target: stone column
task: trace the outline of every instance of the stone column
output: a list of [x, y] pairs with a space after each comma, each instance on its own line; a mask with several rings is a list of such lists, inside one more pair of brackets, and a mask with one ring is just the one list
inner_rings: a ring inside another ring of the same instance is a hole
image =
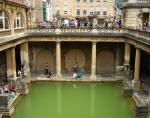
[[92, 80], [96, 80], [96, 42], [92, 42], [92, 54], [91, 67], [91, 74], [90, 79]]
[[126, 43], [125, 44], [125, 49], [124, 62], [125, 65], [130, 65], [130, 56], [131, 48], [130, 44]]
[[140, 78], [140, 60], [141, 56], [140, 58], [141, 52], [139, 48], [136, 48], [136, 52], [135, 61], [134, 76], [134, 80], [132, 80], [132, 85], [135, 89], [139, 89], [140, 85], [139, 76]]
[[11, 26], [10, 24], [11, 28], [11, 35], [14, 35], [14, 28], [15, 26], [14, 25], [16, 13], [15, 10], [12, 9], [11, 12]]
[[130, 68], [130, 58], [131, 48], [130, 44], [126, 43], [125, 44], [125, 49], [124, 62], [125, 72], [126, 76], [130, 77], [129, 76]]
[[118, 44], [116, 48], [115, 60], [115, 64], [116, 68], [118, 66], [120, 66], [120, 51], [121, 51], [119, 46]]
[[56, 44], [56, 79], [61, 79], [62, 78], [61, 71], [61, 48], [60, 41], [57, 41]]
[[26, 42], [22, 44], [21, 43], [20, 48], [21, 61], [21, 65], [24, 65], [23, 71], [24, 69], [24, 75], [28, 77], [30, 76], [30, 72], [29, 61], [29, 53], [28, 46], [28, 42]]
[[7, 64], [7, 75], [8, 79], [16, 80], [16, 62], [15, 51], [15, 47], [13, 47], [11, 48], [6, 50]]

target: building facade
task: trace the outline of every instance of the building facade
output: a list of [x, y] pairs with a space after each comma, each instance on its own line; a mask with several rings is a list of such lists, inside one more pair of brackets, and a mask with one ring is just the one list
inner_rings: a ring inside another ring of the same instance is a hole
[[148, 0], [124, 0], [123, 9], [124, 22], [124, 26], [127, 27], [138, 29], [144, 29], [144, 24], [145, 24], [149, 25], [150, 23], [150, 1]]
[[73, 18], [78, 17], [83, 17], [92, 16], [96, 13], [99, 18], [107, 18], [114, 17], [114, 10], [115, 0], [54, 0], [52, 3], [53, 12], [53, 16], [54, 16], [58, 13], [59, 13], [61, 17]]

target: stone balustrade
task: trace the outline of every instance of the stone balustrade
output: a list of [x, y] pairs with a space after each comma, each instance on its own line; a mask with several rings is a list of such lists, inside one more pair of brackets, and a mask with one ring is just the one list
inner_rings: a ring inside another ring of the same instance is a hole
[[123, 32], [124, 30], [120, 28], [93, 28], [95, 29], [91, 28], [31, 28], [26, 32], [30, 33], [33, 32], [31, 33], [38, 32], [42, 33], [43, 31], [43, 33], [50, 32], [62, 33], [63, 32], [70, 33], [68, 32], [80, 33], [84, 32], [89, 33], [87, 32], [96, 33], [114, 33]]
[[115, 35], [116, 37], [116, 34], [123, 36], [127, 35], [125, 36], [129, 37], [127, 36], [139, 37], [145, 39], [146, 39], [146, 41], [150, 43], [150, 32], [141, 30], [134, 29], [124, 28], [93, 28], [95, 29], [91, 28], [92, 29], [88, 28], [73, 28], [75, 29], [67, 28], [47, 28], [49, 29], [43, 28], [31, 28], [27, 30], [27, 33], [30, 34], [36, 34], [36, 33], [40, 34], [44, 33], [43, 34], [49, 33], [49, 36], [51, 32], [52, 33], [56, 35], [63, 34], [69, 35], [69, 33], [76, 34], [80, 33], [80, 34], [84, 33], [88, 34], [87, 33], [95, 35], [106, 35], [111, 34], [111, 36]]
[[128, 0], [124, 2], [123, 3], [123, 7], [135, 5], [133, 6], [150, 6], [150, 0]]
[[4, 35], [5, 34], [1, 35], [0, 33], [0, 43], [8, 42], [8, 41], [17, 39], [17, 36], [19, 36], [19, 38], [27, 36], [60, 36], [77, 36], [100, 37], [120, 37], [131, 38], [138, 41], [142, 42], [149, 45], [150, 43], [150, 32], [142, 30], [137, 29], [121, 28], [30, 28], [26, 30], [22, 30], [22, 32], [17, 33], [14, 35], [13, 36], [8, 34]]

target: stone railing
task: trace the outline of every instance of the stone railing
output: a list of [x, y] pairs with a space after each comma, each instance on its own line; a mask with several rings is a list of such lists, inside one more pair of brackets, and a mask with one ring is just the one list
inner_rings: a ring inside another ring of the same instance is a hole
[[136, 0], [136, 3], [145, 4], [150, 4], [150, 0]]
[[132, 0], [134, 1], [129, 1], [123, 2], [123, 7], [128, 6], [128, 5], [131, 6], [150, 6], [150, 0]]
[[26, 31], [29, 33], [46, 33], [55, 32], [56, 34], [61, 33], [72, 33], [70, 32], [75, 33], [84, 33], [82, 32], [87, 33], [117, 33], [122, 32], [125, 30], [121, 28], [30, 28]]
[[131, 29], [125, 29], [126, 31], [126, 36], [128, 37], [132, 36], [134, 38], [135, 36], [135, 39], [140, 39], [138, 40], [143, 41], [149, 44], [150, 44], [150, 32], [148, 31], [141, 30]]
[[[30, 28], [28, 29], [23, 31], [23, 32], [15, 34], [14, 36], [9, 35], [2, 35], [0, 38], [0, 43], [1, 41], [3, 42], [5, 38], [7, 40], [5, 41], [14, 40], [17, 38], [18, 35], [21, 39], [21, 35], [22, 37], [27, 36], [42, 36], [46, 35], [55, 36], [62, 36], [60, 35], [67, 36], [78, 36], [95, 37], [125, 37], [134, 39], [145, 43], [150, 44], [150, 32], [142, 30], [137, 29], [121, 28], [46, 28]], [[8, 37], [10, 36], [10, 38]]]
[[117, 28], [119, 29], [115, 28], [73, 28], [75, 29], [67, 28], [51, 28], [47, 29], [41, 28], [42, 29], [38, 28], [31, 28], [27, 30], [27, 35], [31, 35], [29, 36], [36, 35], [51, 35], [53, 36], [58, 35], [62, 36], [61, 35], [71, 36], [75, 35], [76, 36], [88, 36], [105, 37], [118, 37], [118, 36], [130, 38], [134, 39], [147, 44], [149, 45], [150, 43], [150, 32], [142, 30], [135, 29], [123, 28]]

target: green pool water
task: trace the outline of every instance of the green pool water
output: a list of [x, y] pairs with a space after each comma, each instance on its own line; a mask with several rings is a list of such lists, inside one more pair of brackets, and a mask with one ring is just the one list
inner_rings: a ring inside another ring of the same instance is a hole
[[33, 83], [31, 89], [30, 93], [26, 96], [24, 96], [16, 107], [15, 112], [11, 118], [133, 118], [133, 111], [131, 107], [129, 98], [126, 98], [121, 95], [121, 88], [122, 88], [121, 84], [115, 83], [117, 84], [111, 83], [96, 83], [98, 84], [92, 83], [81, 84], [73, 83], [45, 83], [39, 82], [41, 83]]

